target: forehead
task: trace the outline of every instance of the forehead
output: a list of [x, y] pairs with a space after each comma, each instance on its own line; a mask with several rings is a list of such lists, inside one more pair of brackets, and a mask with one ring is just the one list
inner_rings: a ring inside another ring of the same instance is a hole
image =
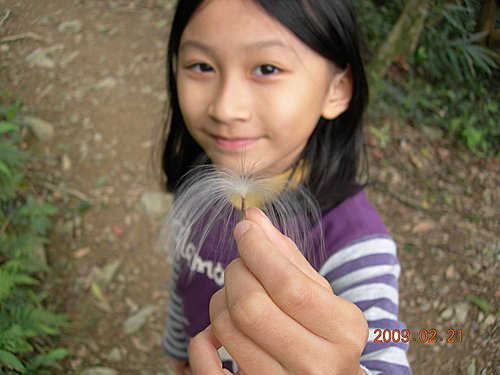
[[308, 48], [286, 28], [268, 14], [251, 0], [206, 0], [196, 11], [191, 18], [184, 31], [181, 40], [181, 49], [183, 45], [193, 46], [193, 43], [185, 43], [195, 41], [194, 45], [202, 43], [209, 45], [212, 50], [221, 52], [227, 50], [237, 51], [246, 50], [250, 47], [258, 48], [279, 47], [286, 47], [297, 52]]

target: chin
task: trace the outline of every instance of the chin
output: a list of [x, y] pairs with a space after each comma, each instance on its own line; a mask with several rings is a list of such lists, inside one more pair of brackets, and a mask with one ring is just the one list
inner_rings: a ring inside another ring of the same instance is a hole
[[253, 158], [246, 155], [212, 155], [210, 158], [213, 164], [219, 166], [226, 168], [234, 172], [239, 174], [243, 174], [247, 175], [260, 173], [265, 171], [265, 166], [263, 162], [257, 158]]

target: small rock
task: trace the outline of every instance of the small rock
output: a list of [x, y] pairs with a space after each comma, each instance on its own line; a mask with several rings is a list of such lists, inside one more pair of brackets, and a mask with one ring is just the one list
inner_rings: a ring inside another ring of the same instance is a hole
[[491, 326], [492, 325], [496, 322], [496, 318], [495, 315], [491, 314], [489, 314], [484, 320], [482, 324], [487, 327]]
[[123, 259], [117, 259], [105, 265], [102, 269], [96, 266], [94, 266], [92, 270], [94, 279], [101, 288], [109, 284], [113, 279], [115, 275], [123, 261]]
[[112, 362], [119, 362], [122, 360], [122, 356], [119, 348], [118, 347], [114, 347], [109, 353], [107, 357], [108, 360]]
[[117, 370], [108, 367], [94, 366], [96, 367], [91, 367], [83, 370], [80, 375], [117, 375], [119, 374]]
[[95, 88], [100, 89], [110, 89], [114, 88], [117, 84], [117, 80], [115, 78], [111, 77], [107, 77], [103, 79], [96, 84]]
[[37, 48], [29, 55], [26, 57], [27, 62], [35, 66], [36, 66], [49, 69], [53, 69], [56, 65], [55, 61], [48, 56], [47, 51], [41, 48]]
[[453, 309], [450, 307], [446, 309], [440, 314], [440, 318], [444, 320], [449, 320], [453, 315]]
[[445, 271], [445, 275], [446, 279], [450, 280], [455, 279], [456, 273], [456, 271], [453, 265], [452, 264], [448, 266]]
[[468, 313], [470, 307], [469, 303], [465, 302], [461, 302], [461, 303], [456, 304], [454, 308], [455, 314], [456, 322], [458, 325], [462, 325], [465, 323]]
[[173, 196], [168, 194], [157, 192], [147, 192], [142, 195], [140, 199], [141, 204], [146, 214], [151, 217], [155, 218], [159, 218], [165, 216], [169, 210], [172, 204]]
[[70, 170], [72, 166], [72, 162], [69, 156], [65, 154], [63, 154], [61, 162], [62, 168], [64, 171], [68, 171]]
[[142, 308], [135, 314], [128, 318], [124, 323], [124, 330], [126, 334], [132, 334], [140, 330], [146, 322], [148, 317], [155, 311], [155, 306], [149, 305]]
[[54, 136], [54, 126], [53, 124], [35, 117], [27, 116], [21, 119], [28, 124], [35, 135], [40, 141], [47, 141], [51, 140]]
[[432, 141], [436, 141], [441, 140], [444, 136], [444, 131], [441, 129], [436, 127], [426, 126], [422, 126], [422, 132], [428, 139]]
[[64, 22], [59, 25], [58, 27], [58, 31], [62, 33], [65, 32], [70, 32], [77, 33], [81, 31], [82, 27], [82, 23], [81, 21], [77, 19], [78, 20], [73, 20]]
[[55, 68], [56, 62], [52, 56], [53, 53], [61, 50], [65, 47], [60, 44], [45, 48], [37, 48], [30, 54], [26, 57], [26, 61], [31, 65], [49, 69]]
[[469, 375], [475, 375], [476, 371], [476, 359], [472, 359], [468, 367], [467, 366], [466, 374]]

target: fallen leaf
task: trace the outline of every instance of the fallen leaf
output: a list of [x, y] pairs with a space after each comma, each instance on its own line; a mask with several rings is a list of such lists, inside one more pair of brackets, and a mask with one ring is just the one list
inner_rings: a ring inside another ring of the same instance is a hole
[[425, 233], [429, 231], [435, 226], [434, 222], [430, 221], [422, 221], [413, 226], [411, 233], [415, 234], [424, 233]]
[[124, 233], [124, 228], [118, 225], [113, 225], [112, 228], [113, 233], [118, 237], [122, 236]]
[[86, 248], [82, 248], [74, 252], [73, 256], [78, 259], [82, 258], [88, 255], [91, 251], [90, 247], [84, 247]]

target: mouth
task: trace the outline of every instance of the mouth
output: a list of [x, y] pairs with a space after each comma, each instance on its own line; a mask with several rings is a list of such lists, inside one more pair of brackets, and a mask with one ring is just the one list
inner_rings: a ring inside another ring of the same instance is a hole
[[221, 149], [235, 151], [243, 149], [253, 144], [258, 141], [261, 137], [254, 137], [236, 138], [238, 137], [231, 138], [227, 138], [223, 137], [213, 136], [216, 143]]

